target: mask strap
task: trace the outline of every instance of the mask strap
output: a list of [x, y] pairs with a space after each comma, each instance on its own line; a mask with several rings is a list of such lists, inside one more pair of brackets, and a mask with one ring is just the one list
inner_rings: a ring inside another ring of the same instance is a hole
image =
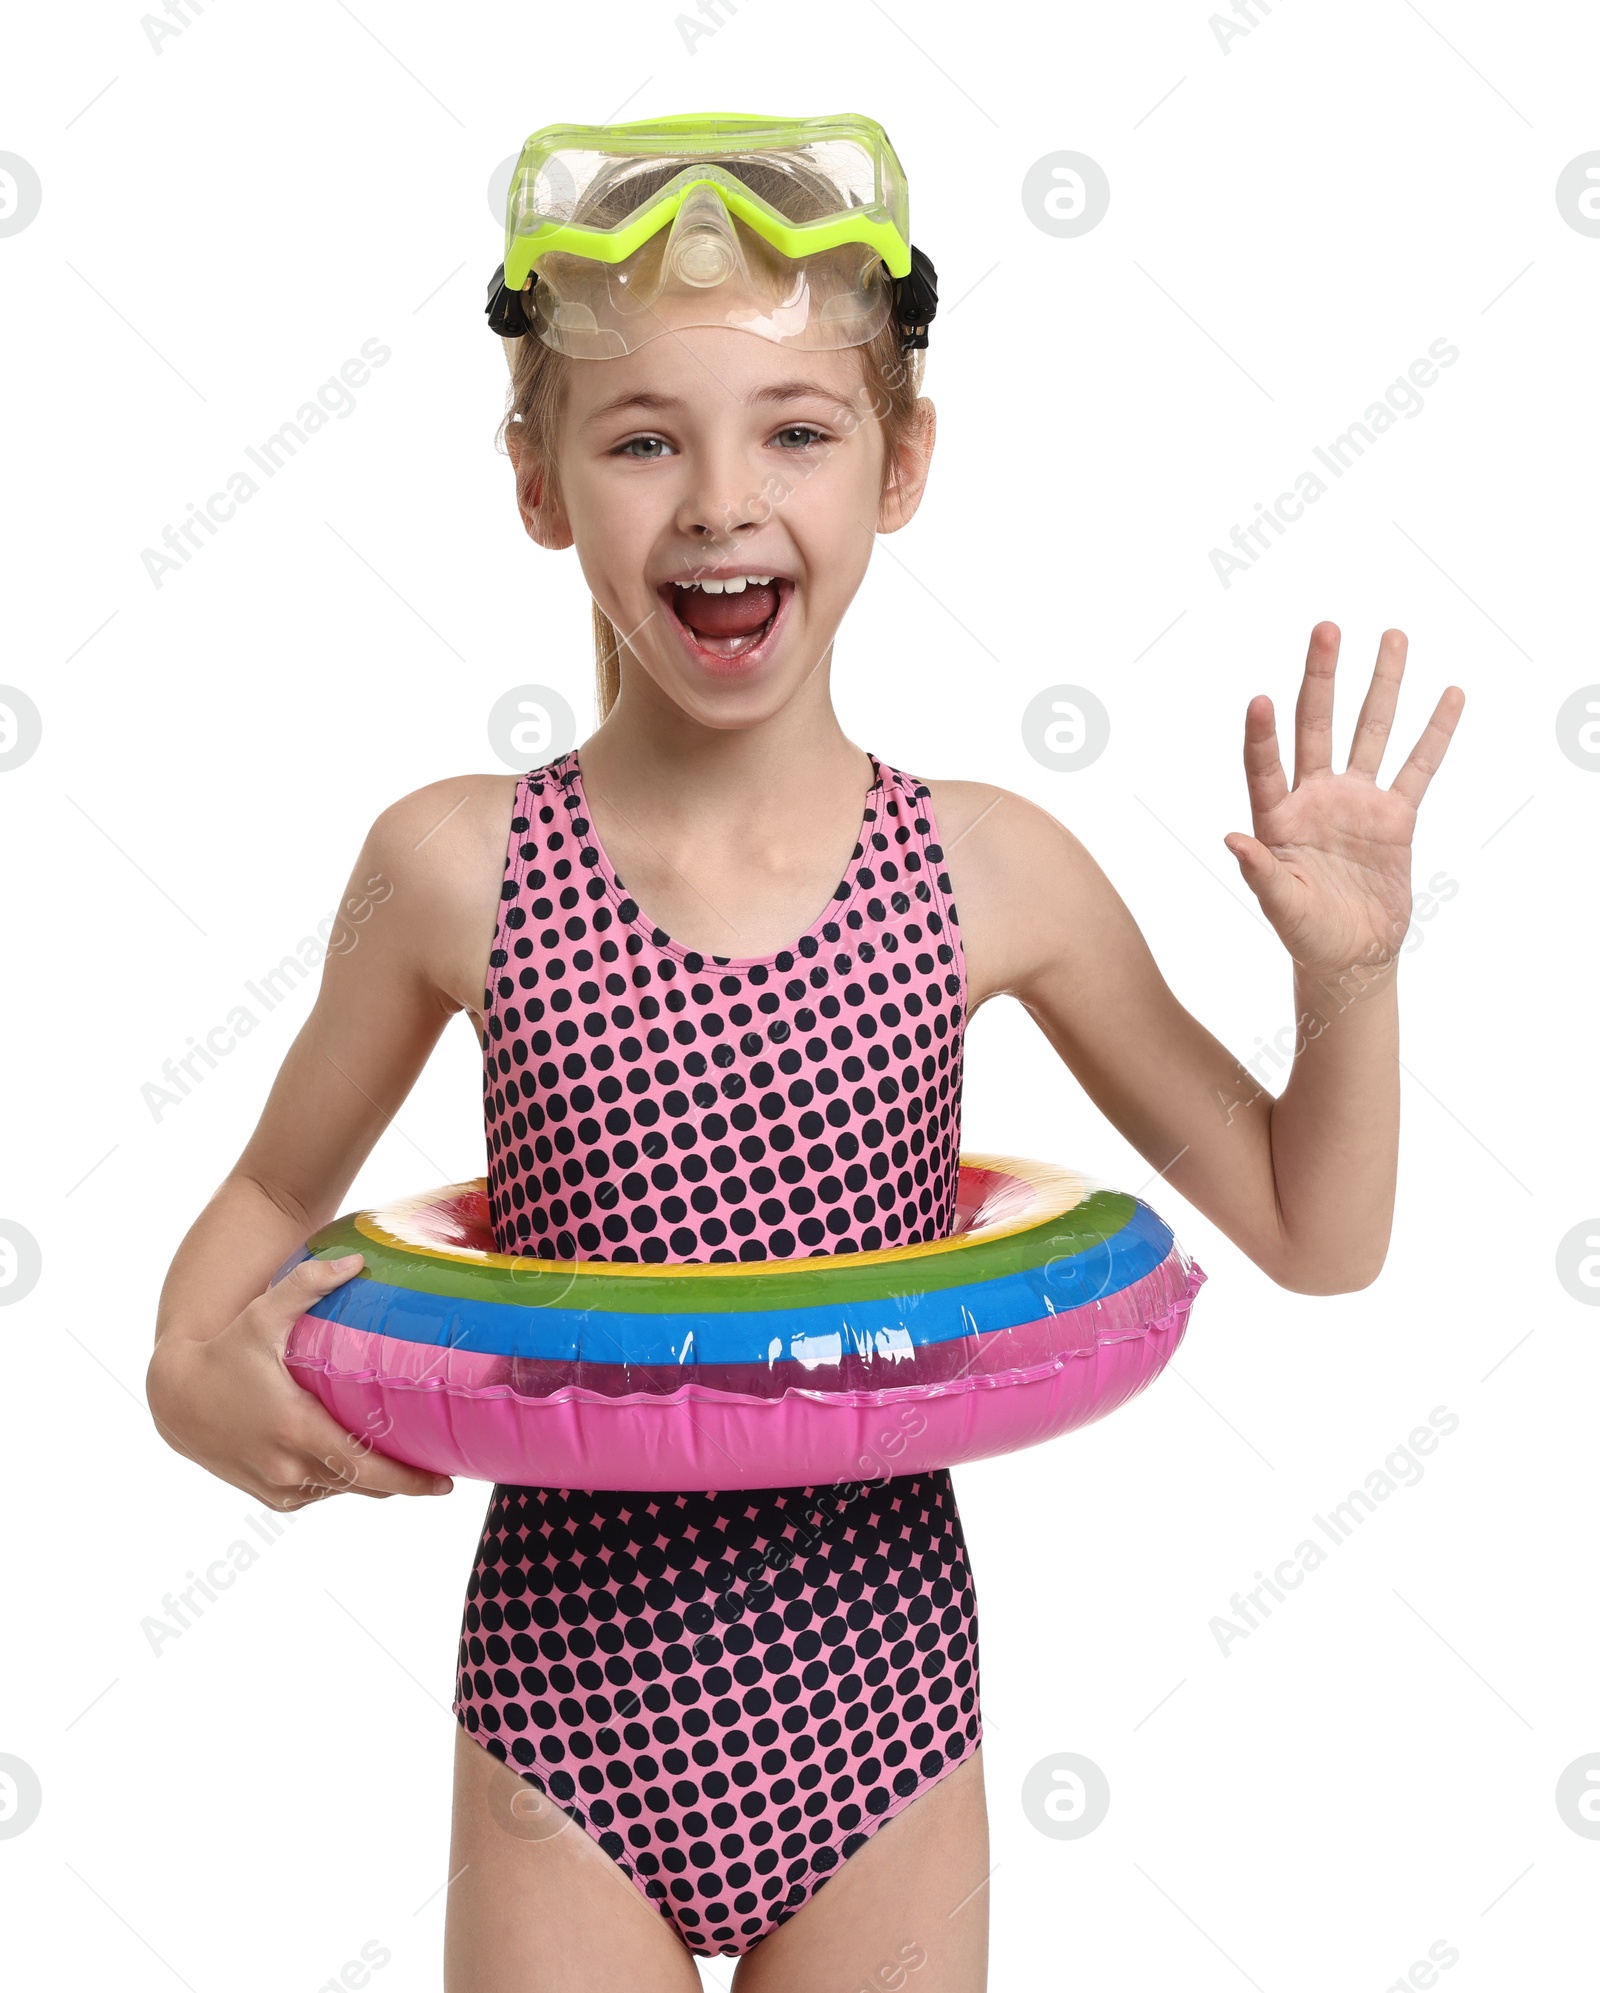
[[[935, 267], [928, 255], [914, 245], [911, 249], [911, 270], [903, 277], [893, 280], [895, 314], [902, 333], [902, 353], [928, 347], [928, 328], [937, 311], [937, 283]], [[533, 286], [526, 293], [509, 291], [504, 280], [503, 261], [490, 278], [485, 309], [490, 329], [503, 338], [520, 338], [531, 329], [526, 314], [525, 297], [531, 300]]]

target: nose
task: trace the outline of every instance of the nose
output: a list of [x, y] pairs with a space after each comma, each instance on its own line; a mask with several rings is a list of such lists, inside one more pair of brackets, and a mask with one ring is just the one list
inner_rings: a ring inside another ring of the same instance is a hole
[[759, 529], [771, 516], [773, 497], [771, 491], [763, 490], [757, 466], [750, 463], [744, 452], [730, 443], [698, 453], [693, 475], [687, 483], [678, 510], [676, 524], [683, 537], [703, 543], [736, 545]]

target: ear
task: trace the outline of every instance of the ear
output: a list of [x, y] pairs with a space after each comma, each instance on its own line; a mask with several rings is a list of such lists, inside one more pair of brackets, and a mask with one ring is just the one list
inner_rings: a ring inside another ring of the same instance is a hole
[[918, 509], [930, 469], [936, 429], [934, 404], [924, 396], [915, 403], [913, 430], [888, 467], [888, 480], [880, 501], [877, 531], [884, 533], [893, 532], [908, 523]]
[[537, 544], [551, 550], [563, 550], [574, 545], [574, 538], [553, 479], [543, 461], [526, 441], [523, 425], [513, 420], [506, 429], [507, 447], [514, 469], [518, 507], [526, 531]]

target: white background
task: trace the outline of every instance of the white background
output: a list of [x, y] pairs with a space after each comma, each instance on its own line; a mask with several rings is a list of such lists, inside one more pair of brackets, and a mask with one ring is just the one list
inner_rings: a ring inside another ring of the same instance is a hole
[[[1455, 883], [1403, 960], [1403, 1145], [1394, 1244], [1377, 1285], [1336, 1299], [1280, 1292], [1119, 1140], [1014, 1007], [985, 1012], [969, 1042], [966, 1145], [1062, 1160], [1155, 1200], [1209, 1274], [1181, 1353], [1152, 1392], [1099, 1427], [955, 1474], [980, 1597], [996, 1986], [1382, 1993], [1443, 1940], [1455, 1989], [1587, 1983], [1600, 1848], [1557, 1813], [1557, 1776], [1599, 1745], [1592, 1562], [1597, 1317], [1557, 1282], [1557, 1244], [1595, 1211], [1592, 850], [1600, 781], [1558, 750], [1557, 708], [1600, 674], [1593, 636], [1596, 239], [1562, 220], [1556, 176], [1595, 146], [1600, 27], [1577, 3], [1523, 13], [1479, 0], [1283, 1], [1223, 53], [1204, 2], [1040, 9], [745, 3], [690, 50], [670, 4], [569, 8], [211, 4], [155, 52], [134, 5], [23, 10], [9, 26], [0, 141], [40, 175], [39, 217], [0, 243], [6, 341], [6, 679], [42, 710], [41, 749], [0, 781], [9, 959], [0, 1214], [40, 1240], [43, 1278], [0, 1322], [8, 1389], [0, 1749], [36, 1771], [44, 1808], [0, 1853], [7, 1976], [17, 1986], [313, 1993], [376, 1939], [383, 1993], [439, 1985], [458, 1616], [489, 1490], [463, 1481], [448, 1501], [319, 1504], [158, 1656], [142, 1622], [249, 1529], [253, 1504], [161, 1445], [142, 1400], [157, 1292], [176, 1243], [235, 1159], [315, 991], [312, 978], [159, 1120], [140, 1093], [333, 909], [371, 818], [412, 787], [495, 763], [485, 716], [510, 686], [549, 683], [590, 723], [588, 604], [575, 561], [526, 540], [493, 439], [506, 368], [481, 306], [500, 247], [490, 180], [536, 126], [697, 109], [871, 113], [894, 138], [944, 296], [926, 384], [940, 411], [939, 457], [920, 517], [878, 557], [840, 638], [834, 681], [851, 736], [918, 774], [991, 779], [1035, 797], [1077, 831], [1120, 888], [1180, 998], [1243, 1059], [1290, 1019], [1290, 972], [1220, 840], [1248, 823], [1239, 759], [1245, 701], [1268, 690], [1287, 721], [1312, 624], [1340, 623], [1343, 741], [1386, 625], [1412, 643], [1391, 776], [1446, 682], [1466, 687], [1463, 728], [1420, 816], [1415, 877]], [[462, 1018], [354, 1184], [350, 1207], [483, 1170], [477, 1048]], [[1461, 356], [1328, 495], [1225, 590], [1208, 558], [1441, 337]], [[393, 353], [335, 421], [157, 589], [140, 558], [372, 337]], [[1459, 1427], [1269, 1619], [1223, 1654], [1210, 1625], [1442, 1405]], [[1060, 681], [1091, 687], [1112, 715], [1109, 750], [1080, 774], [1047, 772], [1022, 747], [1022, 707]], [[1045, 235], [1022, 209], [1027, 168], [1064, 148], [1088, 152], [1110, 176], [1110, 214], [1081, 239]], [[1025, 1774], [1055, 1752], [1089, 1756], [1110, 1780], [1110, 1815], [1083, 1840], [1047, 1839], [1022, 1810]]]

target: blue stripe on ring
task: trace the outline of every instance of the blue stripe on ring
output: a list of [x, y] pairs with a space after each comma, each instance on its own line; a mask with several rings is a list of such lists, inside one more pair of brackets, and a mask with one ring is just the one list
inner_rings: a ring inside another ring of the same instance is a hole
[[917, 1347], [1021, 1325], [1090, 1304], [1130, 1286], [1161, 1264], [1173, 1247], [1173, 1232], [1142, 1202], [1127, 1225], [1112, 1238], [1088, 1249], [991, 1281], [932, 1292], [805, 1308], [722, 1313], [626, 1313], [559, 1306], [544, 1308], [435, 1295], [357, 1277], [329, 1293], [307, 1311], [314, 1316], [405, 1341], [479, 1352], [585, 1364], [710, 1365], [839, 1360], [846, 1353], [887, 1357]]

